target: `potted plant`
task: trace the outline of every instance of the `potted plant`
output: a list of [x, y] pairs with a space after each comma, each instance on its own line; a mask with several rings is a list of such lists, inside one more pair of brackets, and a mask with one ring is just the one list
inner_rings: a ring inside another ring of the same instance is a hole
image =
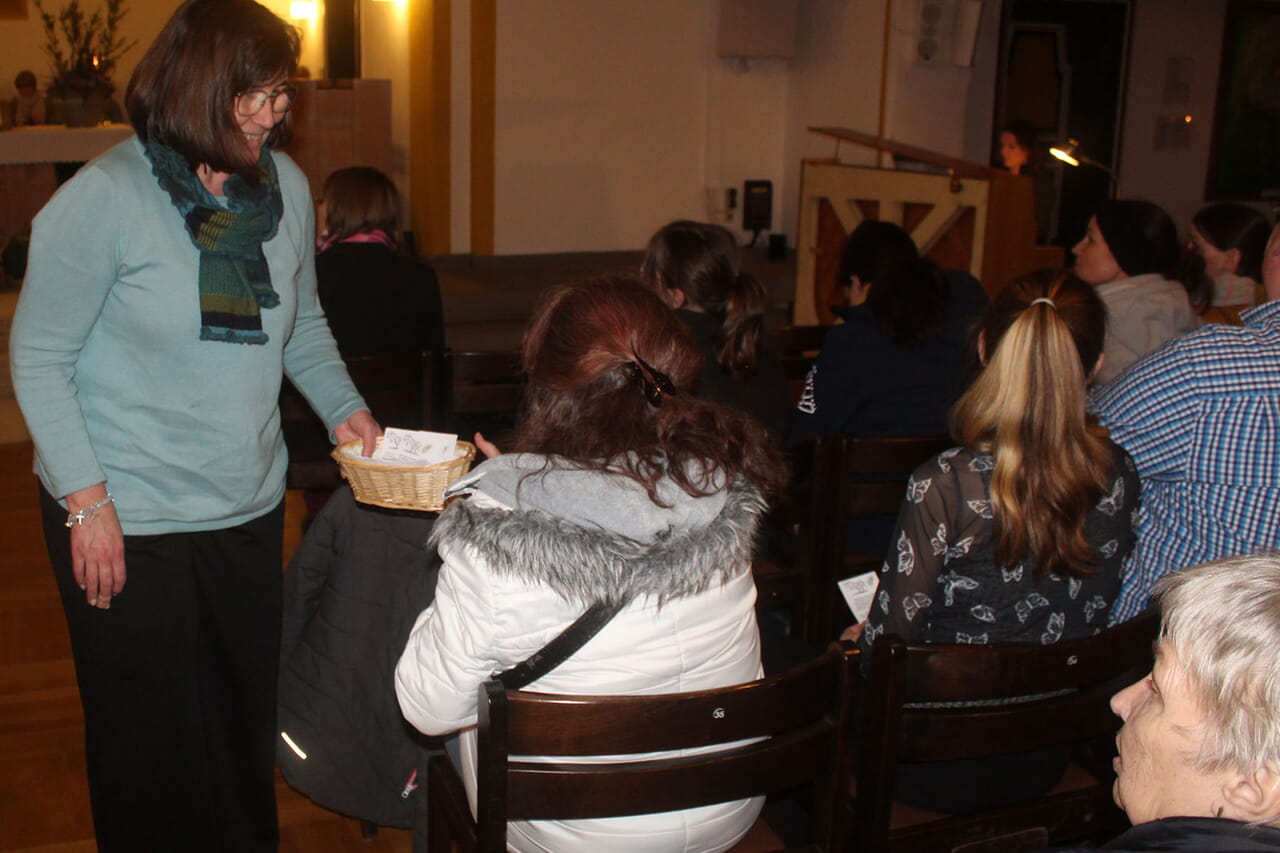
[[48, 90], [51, 99], [62, 104], [64, 121], [70, 126], [90, 126], [100, 123], [106, 116], [107, 105], [114, 89], [111, 77], [118, 61], [137, 41], [124, 41], [119, 34], [119, 24], [128, 13], [123, 0], [105, 0], [105, 10], [95, 10], [87, 15], [79, 0], [69, 0], [55, 13], [46, 10], [42, 0], [32, 0], [42, 19], [46, 40], [44, 51], [49, 56], [52, 75]]

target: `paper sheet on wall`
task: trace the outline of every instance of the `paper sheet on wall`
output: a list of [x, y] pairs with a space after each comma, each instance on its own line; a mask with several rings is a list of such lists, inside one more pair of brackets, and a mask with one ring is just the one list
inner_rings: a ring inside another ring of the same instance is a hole
[[840, 590], [857, 623], [865, 621], [870, 611], [878, 585], [878, 577], [876, 571], [871, 571], [842, 580], [838, 584]]

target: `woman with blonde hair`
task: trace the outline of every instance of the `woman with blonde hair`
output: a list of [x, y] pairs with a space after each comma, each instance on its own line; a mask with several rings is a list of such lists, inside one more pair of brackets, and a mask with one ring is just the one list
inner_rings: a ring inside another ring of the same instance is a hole
[[[1086, 387], [1101, 365], [1106, 313], [1095, 290], [1069, 273], [1048, 271], [1015, 281], [996, 297], [982, 324], [977, 346], [983, 369], [952, 410], [952, 434], [960, 444], [918, 467], [909, 482], [888, 558], [881, 570], [878, 593], [860, 640], [867, 648], [881, 634], [894, 634], [909, 642], [996, 644], [1046, 644], [1093, 634], [1107, 625], [1110, 607], [1119, 590], [1121, 565], [1135, 542], [1130, 518], [1137, 507], [1139, 483], [1132, 460], [1086, 414]], [[954, 777], [926, 764], [909, 784], [910, 798], [945, 811], [965, 811], [1037, 796], [1056, 781], [1065, 758], [1036, 753], [994, 762], [964, 762], [968, 783], [953, 786]], [[985, 784], [972, 784], [979, 773]]]

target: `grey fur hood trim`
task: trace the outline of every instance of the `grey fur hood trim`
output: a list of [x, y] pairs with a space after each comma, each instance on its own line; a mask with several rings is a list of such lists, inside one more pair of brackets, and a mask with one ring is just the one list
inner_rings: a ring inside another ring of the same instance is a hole
[[[625, 602], [637, 597], [652, 596], [659, 603], [700, 593], [715, 583], [725, 581], [751, 560], [758, 520], [765, 509], [764, 500], [756, 489], [739, 483], [723, 492], [724, 502], [718, 514], [706, 524], [681, 528], [669, 526], [643, 541], [559, 518], [537, 509], [506, 509], [475, 506], [467, 499], [453, 501], [440, 516], [433, 528], [429, 544], [465, 545], [475, 550], [493, 573], [547, 585], [566, 600], [587, 604], [598, 600]], [[611, 496], [597, 492], [598, 499], [607, 502]]]

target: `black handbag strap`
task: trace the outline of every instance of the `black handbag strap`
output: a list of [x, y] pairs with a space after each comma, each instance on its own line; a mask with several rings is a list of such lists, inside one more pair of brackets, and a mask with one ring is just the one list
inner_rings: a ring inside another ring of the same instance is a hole
[[541, 649], [522, 662], [493, 676], [508, 690], [518, 690], [549, 673], [578, 651], [610, 621], [624, 606], [623, 602], [608, 603], [598, 600], [570, 625]]

